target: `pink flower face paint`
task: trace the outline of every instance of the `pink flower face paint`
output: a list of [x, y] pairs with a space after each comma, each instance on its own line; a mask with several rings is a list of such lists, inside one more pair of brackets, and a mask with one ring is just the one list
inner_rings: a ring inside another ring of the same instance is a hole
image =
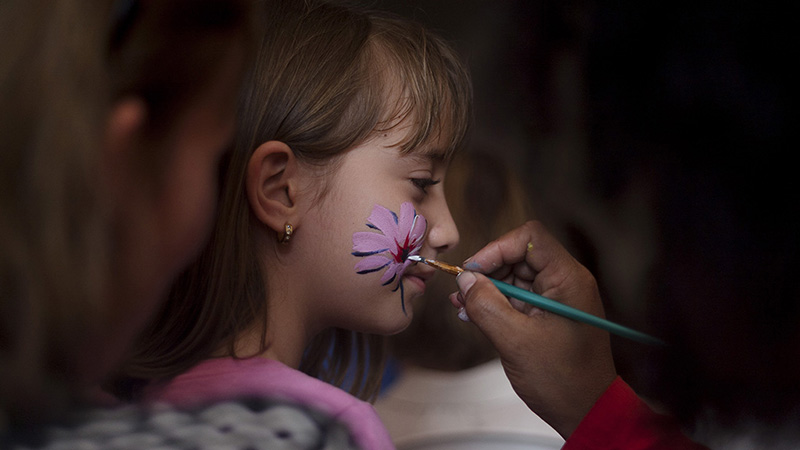
[[365, 225], [375, 231], [362, 231], [353, 233], [353, 255], [365, 258], [357, 263], [354, 268], [358, 274], [366, 274], [386, 269], [379, 281], [384, 287], [396, 281], [392, 291], [400, 290], [401, 306], [405, 314], [402, 278], [405, 269], [413, 262], [407, 259], [412, 255], [417, 255], [422, 246], [427, 225], [426, 219], [422, 216], [417, 214], [412, 204], [408, 202], [401, 203], [399, 216], [391, 210], [379, 205], [375, 205]]

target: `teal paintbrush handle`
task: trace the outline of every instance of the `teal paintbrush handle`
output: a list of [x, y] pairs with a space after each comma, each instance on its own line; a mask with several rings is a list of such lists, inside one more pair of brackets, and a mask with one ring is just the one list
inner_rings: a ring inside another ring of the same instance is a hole
[[652, 336], [623, 326], [607, 320], [568, 306], [561, 303], [520, 288], [501, 281], [490, 279], [495, 285], [504, 295], [515, 298], [540, 308], [570, 319], [591, 325], [622, 337], [626, 338], [639, 342], [652, 345], [666, 345], [665, 342]]

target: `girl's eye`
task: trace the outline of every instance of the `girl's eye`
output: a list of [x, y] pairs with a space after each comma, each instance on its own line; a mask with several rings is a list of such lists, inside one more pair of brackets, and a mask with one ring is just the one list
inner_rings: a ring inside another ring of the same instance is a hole
[[434, 180], [430, 178], [410, 178], [411, 182], [424, 193], [427, 193], [427, 188], [434, 185], [438, 184], [441, 180]]

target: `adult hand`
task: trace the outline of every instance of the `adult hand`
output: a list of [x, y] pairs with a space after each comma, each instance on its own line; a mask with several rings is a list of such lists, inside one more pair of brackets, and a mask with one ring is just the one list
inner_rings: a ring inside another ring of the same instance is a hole
[[450, 296], [455, 306], [463, 306], [469, 318], [492, 342], [499, 352], [506, 373], [516, 392], [528, 406], [566, 439], [616, 377], [608, 332], [554, 314], [506, 297], [481, 273], [531, 291], [600, 317], [605, 317], [596, 282], [592, 274], [572, 257], [539, 222], [529, 222], [488, 244], [464, 263], [466, 271], [457, 278], [460, 291]]

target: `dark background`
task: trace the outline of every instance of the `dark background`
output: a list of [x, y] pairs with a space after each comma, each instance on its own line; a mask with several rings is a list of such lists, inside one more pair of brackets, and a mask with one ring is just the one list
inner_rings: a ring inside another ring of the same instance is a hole
[[536, 214], [598, 278], [609, 318], [663, 337], [671, 344], [664, 353], [612, 337], [618, 371], [639, 393], [668, 408], [689, 425], [712, 410], [716, 423], [731, 424], [744, 420], [777, 423], [798, 409], [800, 372], [800, 289], [798, 285], [798, 176], [796, 172], [793, 113], [798, 21], [787, 5], [752, 1], [708, 2], [607, 2], [536, 0], [440, 0], [418, 1], [380, 0], [369, 3], [422, 21], [454, 44], [469, 63], [475, 81], [476, 123], [470, 147], [499, 153], [520, 172], [535, 202]]

